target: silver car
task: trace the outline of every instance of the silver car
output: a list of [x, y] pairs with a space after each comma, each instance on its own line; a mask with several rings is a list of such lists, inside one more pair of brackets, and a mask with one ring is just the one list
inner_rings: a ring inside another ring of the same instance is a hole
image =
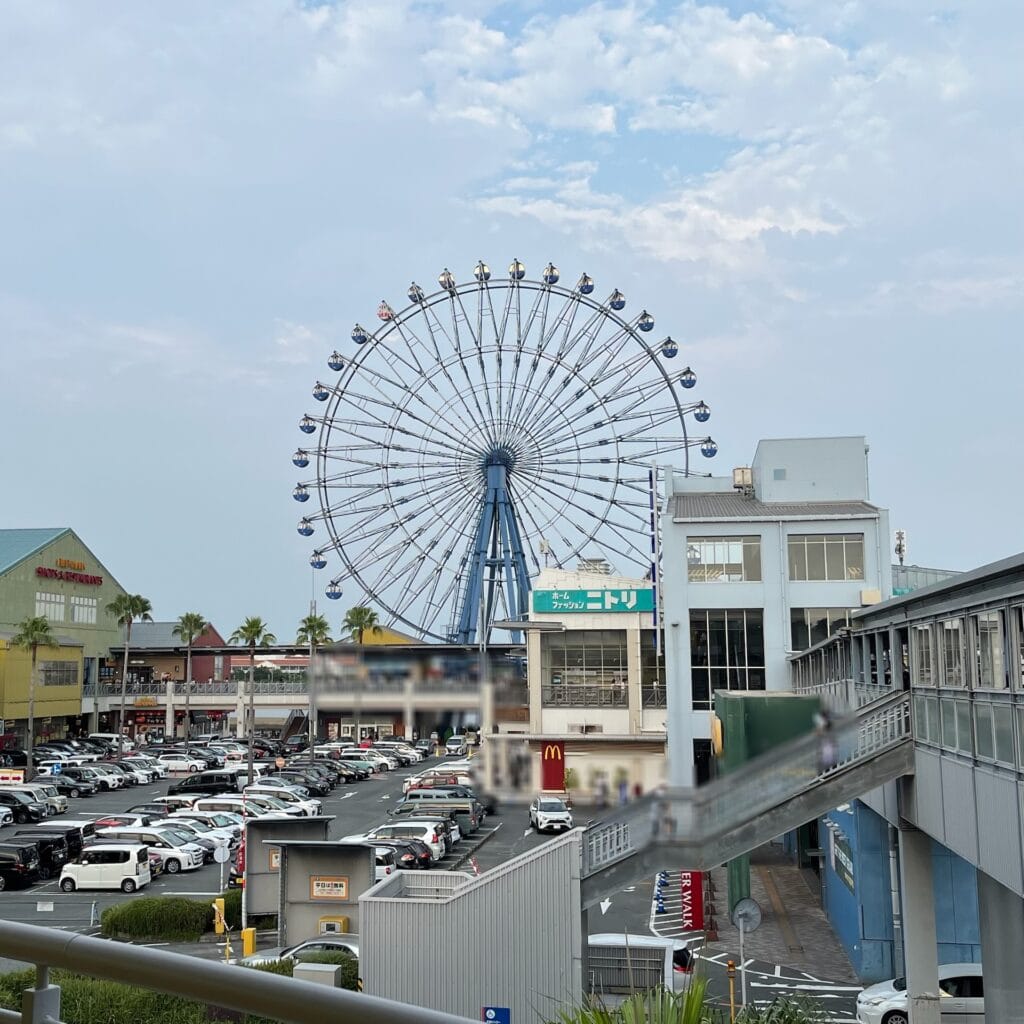
[[245, 966], [263, 965], [283, 960], [300, 961], [326, 953], [348, 953], [357, 959], [359, 955], [359, 945], [358, 936], [347, 934], [336, 937], [319, 937], [286, 947], [273, 947], [234, 961], [235, 963]]

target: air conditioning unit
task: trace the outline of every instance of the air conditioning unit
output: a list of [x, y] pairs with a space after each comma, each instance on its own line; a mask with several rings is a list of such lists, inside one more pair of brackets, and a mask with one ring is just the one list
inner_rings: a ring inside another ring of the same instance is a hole
[[880, 603], [882, 598], [880, 589], [865, 589], [860, 591], [860, 602], [861, 606], [865, 606], [874, 605]]

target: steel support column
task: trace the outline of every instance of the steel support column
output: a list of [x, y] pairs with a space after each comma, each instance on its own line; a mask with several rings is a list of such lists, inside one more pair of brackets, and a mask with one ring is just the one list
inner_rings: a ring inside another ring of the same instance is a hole
[[902, 889], [902, 911], [908, 1002], [911, 1024], [940, 1024], [937, 945], [932, 860], [932, 839], [925, 834], [908, 826], [899, 828], [899, 854]]

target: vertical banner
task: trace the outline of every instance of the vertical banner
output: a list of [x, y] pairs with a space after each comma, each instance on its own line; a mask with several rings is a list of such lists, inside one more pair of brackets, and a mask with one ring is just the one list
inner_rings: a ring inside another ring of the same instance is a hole
[[680, 875], [680, 883], [682, 903], [681, 910], [681, 927], [685, 930], [704, 930], [703, 872], [697, 871], [682, 871]]
[[542, 747], [541, 782], [541, 789], [551, 791], [564, 791], [565, 766], [564, 761], [564, 741], [544, 743]]

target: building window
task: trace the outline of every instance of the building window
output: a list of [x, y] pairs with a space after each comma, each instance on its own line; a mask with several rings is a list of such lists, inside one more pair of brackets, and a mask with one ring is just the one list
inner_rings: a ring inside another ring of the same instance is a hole
[[849, 626], [850, 609], [838, 608], [809, 608], [803, 609], [793, 608], [791, 612], [791, 642], [793, 651], [805, 650], [826, 639], [839, 629]]
[[962, 687], [966, 685], [964, 669], [964, 628], [962, 618], [944, 620], [939, 623], [940, 647], [942, 662], [942, 685], [949, 687]]
[[913, 670], [912, 685], [927, 686], [935, 686], [937, 682], [935, 671], [932, 630], [931, 625], [915, 625], [911, 631]]
[[760, 536], [692, 537], [687, 539], [688, 582], [758, 582], [762, 581]]
[[628, 702], [627, 693], [628, 668], [625, 630], [570, 630], [557, 637], [542, 637], [542, 641], [548, 641], [542, 648], [542, 703], [547, 706], [626, 707]]
[[655, 648], [655, 632], [645, 630], [640, 633], [641, 704], [645, 708], [666, 708], [664, 651]]
[[864, 534], [827, 534], [823, 535], [791, 535], [788, 539], [789, 577], [790, 581], [860, 581], [864, 579]]
[[1002, 614], [998, 611], [989, 611], [972, 616], [976, 633], [975, 664], [976, 684], [979, 689], [1006, 689], [1008, 684], [1006, 661], [1004, 657], [1004, 632], [1002, 624]]
[[65, 595], [59, 594], [36, 592], [36, 608], [35, 615], [45, 617], [52, 622], [63, 622], [65, 615]]
[[694, 709], [710, 709], [714, 690], [765, 690], [765, 669], [763, 612], [759, 609], [713, 609], [709, 610], [690, 610], [690, 621], [692, 697]]
[[77, 686], [79, 681], [78, 663], [73, 661], [44, 661], [37, 664], [38, 676], [43, 686]]
[[71, 622], [75, 624], [96, 624], [97, 617], [98, 600], [95, 598], [72, 596], [70, 600], [71, 606]]

